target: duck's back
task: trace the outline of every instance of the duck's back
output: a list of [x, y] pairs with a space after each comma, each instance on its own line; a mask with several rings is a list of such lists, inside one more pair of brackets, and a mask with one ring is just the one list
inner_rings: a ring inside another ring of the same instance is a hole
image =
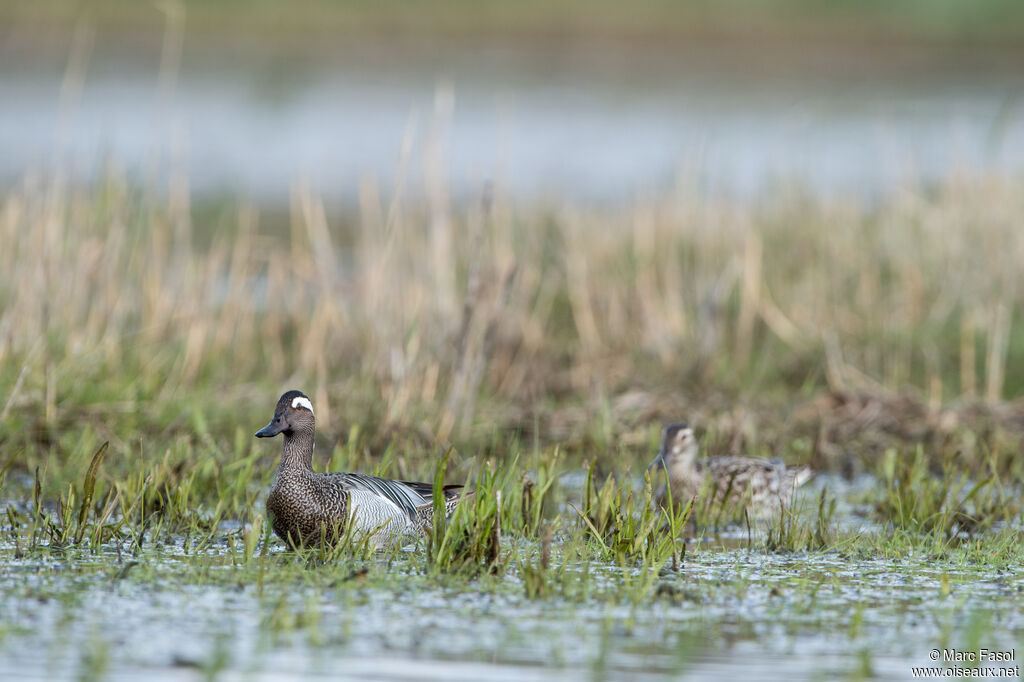
[[768, 459], [738, 456], [717, 456], [697, 461], [698, 469], [714, 491], [716, 501], [749, 505], [752, 512], [760, 517], [777, 511], [780, 505], [789, 501], [797, 487], [810, 479], [810, 470], [806, 468], [788, 469], [782, 460], [777, 458]]

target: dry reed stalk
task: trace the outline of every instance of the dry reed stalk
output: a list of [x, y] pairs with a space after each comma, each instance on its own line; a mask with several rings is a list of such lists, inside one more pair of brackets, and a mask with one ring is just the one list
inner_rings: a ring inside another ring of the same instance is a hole
[[992, 315], [992, 321], [989, 326], [989, 343], [986, 361], [986, 400], [993, 402], [999, 401], [1002, 397], [1009, 340], [1011, 314], [1005, 304], [1001, 302], [996, 305]]
[[650, 204], [644, 203], [637, 207], [632, 221], [633, 231], [633, 255], [636, 271], [635, 295], [643, 322], [643, 330], [644, 346], [657, 353], [662, 360], [666, 361], [671, 351], [671, 340], [672, 336], [664, 307], [661, 303], [664, 297], [662, 288], [658, 282], [658, 269], [661, 264], [657, 256], [657, 240], [655, 218]]
[[584, 357], [591, 358], [598, 356], [603, 346], [591, 295], [591, 285], [589, 279], [588, 246], [593, 236], [584, 234], [586, 228], [578, 215], [568, 212], [563, 218], [564, 222], [563, 235], [565, 239], [565, 250], [564, 259], [566, 270], [566, 283], [573, 314], [573, 319], [579, 339], [581, 352]]
[[975, 344], [976, 331], [972, 316], [966, 314], [961, 317], [960, 332], [960, 391], [962, 395], [972, 398], [976, 396], [977, 390]]
[[[293, 192], [291, 232], [259, 234], [260, 216], [243, 206], [236, 228], [199, 239], [211, 226], [193, 225], [187, 203], [157, 205], [114, 180], [90, 195], [27, 181], [3, 198], [0, 223], [0, 367], [26, 367], [11, 414], [27, 404], [53, 422], [99, 377], [98, 393], [137, 392], [143, 400], [164, 400], [213, 386], [307, 381], [321, 407], [356, 388], [351, 402], [379, 400], [366, 411], [389, 421], [441, 422], [441, 434], [464, 433], [498, 411], [522, 419], [541, 398], [596, 400], [638, 387], [679, 390], [678, 378], [703, 365], [715, 370], [779, 353], [791, 389], [824, 363], [829, 388], [836, 390], [916, 387], [934, 407], [957, 380], [962, 394], [982, 393], [991, 402], [1020, 392], [1011, 333], [1022, 305], [1024, 240], [1013, 221], [1021, 202], [1013, 184], [903, 200], [867, 216], [827, 202], [754, 208], [654, 198], [623, 214], [570, 208], [550, 212], [502, 207], [458, 210], [438, 183], [425, 205], [392, 198], [385, 218], [373, 183], [362, 186], [359, 223], [333, 223], [319, 197], [300, 185]], [[976, 376], [976, 335], [984, 332], [984, 376]], [[722, 374], [691, 374], [714, 389]], [[5, 373], [4, 395], [20, 380], [14, 370]]]
[[744, 243], [741, 293], [736, 335], [736, 350], [735, 359], [738, 364], [750, 365], [754, 329], [755, 317], [761, 306], [762, 267], [763, 249], [761, 238], [757, 233], [750, 230]]

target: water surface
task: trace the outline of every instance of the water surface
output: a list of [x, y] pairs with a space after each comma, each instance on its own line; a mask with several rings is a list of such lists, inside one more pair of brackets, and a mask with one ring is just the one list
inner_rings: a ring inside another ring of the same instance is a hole
[[639, 194], [663, 192], [681, 182], [700, 192], [750, 198], [762, 196], [793, 180], [818, 193], [873, 197], [964, 173], [1024, 171], [1024, 72], [1002, 63], [910, 60], [915, 66], [888, 69], [884, 56], [864, 66], [854, 59], [812, 54], [779, 67], [733, 46], [507, 45], [439, 46], [366, 41], [318, 52], [260, 50], [257, 46], [203, 44], [189, 38], [180, 70], [160, 81], [158, 47], [119, 47], [100, 39], [88, 55], [82, 78], [63, 87], [65, 57], [57, 47], [44, 54], [8, 44], [0, 61], [0, 182], [10, 185], [28, 170], [57, 166], [81, 181], [94, 181], [112, 168], [165, 187], [169, 168], [177, 169], [195, 196], [237, 192], [261, 204], [281, 204], [296, 181], [308, 181], [330, 199], [354, 203], [361, 183], [371, 178], [387, 197], [396, 191], [414, 195], [448, 185], [455, 196], [476, 196], [488, 180], [515, 199], [630, 202]]
[[[551, 593], [541, 598], [527, 598], [522, 570], [515, 562], [504, 576], [466, 579], [426, 576], [423, 556], [415, 550], [389, 563], [382, 558], [335, 564], [305, 564], [272, 540], [268, 553], [245, 566], [223, 541], [198, 554], [185, 554], [180, 539], [151, 540], [137, 557], [109, 548], [101, 554], [45, 552], [17, 557], [6, 536], [0, 548], [0, 668], [19, 679], [149, 679], [167, 681], [213, 677], [218, 679], [577, 680], [647, 680], [719, 678], [765, 680], [862, 678], [911, 679], [911, 666], [929, 666], [933, 648], [1013, 650], [1017, 666], [1024, 637], [1024, 568], [986, 567], [923, 555], [892, 558], [853, 556], [840, 549], [824, 552], [769, 553], [731, 541], [693, 544], [679, 569], [664, 568], [647, 591], [635, 591], [642, 569], [562, 556], [556, 538], [552, 564], [564, 573], [549, 578]], [[536, 566], [536, 545], [507, 537], [505, 547]], [[853, 504], [839, 507], [847, 528], [859, 523]], [[839, 479], [826, 476], [829, 487], [854, 500], [857, 488], [842, 489]]]

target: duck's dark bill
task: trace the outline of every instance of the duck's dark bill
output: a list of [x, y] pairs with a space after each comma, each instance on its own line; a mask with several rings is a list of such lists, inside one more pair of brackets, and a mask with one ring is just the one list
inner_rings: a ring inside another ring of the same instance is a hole
[[272, 420], [269, 424], [254, 434], [259, 438], [273, 437], [281, 433], [283, 424], [277, 424], [276, 420]]

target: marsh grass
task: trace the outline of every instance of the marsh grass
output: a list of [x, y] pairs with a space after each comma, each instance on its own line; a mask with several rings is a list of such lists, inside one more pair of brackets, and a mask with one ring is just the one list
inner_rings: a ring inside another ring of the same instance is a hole
[[[975, 472], [987, 466], [987, 453], [999, 453], [1001, 474], [1020, 473], [1021, 404], [1000, 402], [1024, 391], [1018, 358], [1024, 241], [1014, 221], [1021, 194], [1009, 179], [968, 180], [892, 200], [873, 211], [788, 194], [757, 207], [732, 206], [682, 192], [619, 211], [594, 212], [571, 207], [529, 210], [508, 206], [499, 195], [459, 210], [436, 197], [426, 206], [390, 202], [368, 186], [358, 215], [332, 219], [318, 196], [298, 185], [287, 223], [265, 223], [251, 206], [197, 217], [177, 194], [164, 205], [114, 179], [91, 194], [27, 183], [5, 197], [0, 215], [0, 393], [3, 405], [0, 444], [22, 474], [42, 466], [49, 484], [62, 490], [86, 467], [97, 442], [111, 441], [107, 467], [115, 471], [169, 455], [177, 466], [187, 448], [201, 490], [238, 496], [234, 466], [266, 466], [247, 438], [281, 387], [301, 386], [314, 398], [322, 443], [365, 471], [394, 456], [398, 476], [430, 474], [430, 450], [445, 441], [471, 456], [452, 460], [455, 473], [465, 476], [478, 454], [504, 460], [510, 435], [532, 439], [542, 448], [559, 443], [570, 460], [595, 459], [606, 473], [636, 462], [651, 424], [682, 418], [702, 422], [735, 445], [781, 454], [798, 437], [811, 443], [799, 456], [820, 468], [872, 469], [884, 449], [926, 443], [929, 458], [961, 452], [961, 465]], [[154, 483], [155, 504], [192, 472], [185, 467]], [[793, 419], [779, 419], [795, 397]]]
[[998, 473], [992, 470], [981, 480], [972, 481], [968, 473], [950, 459], [942, 463], [940, 474], [933, 471], [934, 465], [925, 457], [923, 449], [918, 447], [912, 457], [892, 450], [888, 451], [880, 464], [879, 478], [885, 489], [876, 506], [878, 516], [898, 529], [946, 538], [968, 537], [990, 529], [997, 524], [1010, 524], [1020, 519], [1024, 504], [1018, 482], [1007, 485], [1002, 482]]
[[[826, 555], [831, 559], [941, 560], [979, 576], [1021, 564], [1021, 539], [1022, 311], [1024, 235], [1017, 227], [1024, 195], [1015, 181], [988, 177], [901, 195], [872, 209], [788, 194], [756, 206], [722, 203], [681, 191], [618, 211], [509, 206], [499, 194], [463, 207], [451, 206], [442, 192], [419, 207], [365, 185], [358, 215], [335, 219], [312, 191], [297, 185], [288, 219], [277, 224], [246, 205], [201, 218], [178, 193], [161, 202], [113, 178], [91, 193], [27, 182], [4, 198], [0, 216], [0, 497], [3, 507], [1, 561], [93, 566], [108, 584], [171, 584], [253, 590], [270, 640], [325, 642], [326, 602], [357, 603], [365, 592], [447, 589], [511, 592], [530, 601], [626, 607], [625, 626], [661, 599], [694, 607], [740, 598], [758, 585], [729, 567], [725, 587], [693, 577], [723, 551], [734, 562]], [[288, 550], [271, 532], [262, 503], [280, 452], [253, 439], [282, 389], [304, 388], [318, 409], [315, 467], [435, 482], [435, 517], [425, 540], [379, 551], [352, 535], [298, 551]], [[685, 499], [662, 508], [652, 503], [653, 480], [629, 475], [650, 460], [660, 425], [683, 417], [707, 430], [706, 450], [775, 456], [823, 472], [873, 472], [879, 484], [860, 501], [875, 510], [883, 532], [837, 530], [835, 498], [823, 489], [815, 504], [794, 504], [761, 529], [738, 509], [718, 510]], [[821, 608], [829, 577], [798, 574], [791, 587], [808, 613]], [[439, 485], [462, 481], [472, 492], [447, 519], [440, 512]], [[746, 543], [705, 535], [689, 546], [684, 541], [691, 518], [701, 527], [746, 530]], [[205, 665], [223, 667], [215, 650]]]
[[[458, 593], [493, 598], [506, 620], [535, 607], [582, 628], [572, 614], [607, 610], [605, 636], [612, 638], [600, 646], [594, 669], [605, 669], [604, 651], [668, 605], [674, 613], [690, 613], [696, 628], [716, 629], [716, 610], [757, 608], [768, 611], [766, 623], [783, 622], [796, 632], [812, 623], [850, 633], [851, 642], [862, 643], [845, 607], [836, 606], [837, 594], [879, 588], [856, 575], [859, 559], [877, 571], [880, 556], [890, 560], [889, 578], [921, 581], [920, 572], [943, 570], [934, 594], [935, 610], [977, 581], [1004, 581], [1012, 589], [1012, 571], [1024, 557], [1021, 531], [1008, 525], [984, 530], [958, 542], [913, 528], [889, 533], [854, 533], [835, 530], [835, 498], [824, 488], [814, 504], [793, 504], [743, 548], [702, 541], [684, 554], [688, 507], [677, 514], [653, 505], [650, 479], [600, 478], [592, 465], [578, 497], [559, 482], [576, 471], [556, 449], [515, 453], [505, 461], [484, 461], [465, 479], [473, 492], [446, 521], [441, 513], [441, 484], [451, 480], [450, 465], [457, 454], [450, 447], [438, 453], [434, 470], [435, 516], [430, 534], [419, 543], [376, 550], [348, 535], [333, 545], [289, 551], [271, 532], [258, 504], [235, 519], [226, 511], [247, 504], [247, 499], [179, 508], [185, 498], [172, 496], [148, 510], [144, 501], [153, 478], [141, 472], [124, 477], [105, 475], [102, 445], [60, 506], [41, 505], [41, 531], [33, 531], [28, 517], [4, 529], [5, 539], [22, 538], [22, 556], [55, 586], [6, 597], [34, 602], [60, 597], [68, 614], [82, 614], [78, 589], [61, 583], [59, 574], [71, 565], [81, 585], [97, 584], [114, 594], [119, 583], [149, 591], [205, 591], [242, 596], [252, 604], [248, 613], [269, 650], [301, 646], [336, 651], [356, 632], [375, 627], [382, 595], [402, 606], [389, 610], [389, 627], [404, 631], [413, 617], [428, 627], [459, 615], [436, 605]], [[227, 630], [211, 642], [207, 656], [182, 659], [182, 665], [215, 672], [240, 665]], [[227, 495], [266, 483], [260, 468], [242, 466]], [[82, 648], [99, 664], [125, 655], [106, 638]], [[422, 605], [402, 603], [420, 593], [430, 595], [430, 616], [421, 615]], [[91, 479], [97, 482], [83, 522], [79, 511]], [[183, 478], [220, 491], [220, 478]], [[898, 602], [920, 611], [920, 590]], [[779, 555], [794, 555], [788, 569], [770, 568]], [[110, 494], [120, 498], [109, 520], [103, 518]], [[896, 593], [869, 592], [890, 605]], [[174, 464], [153, 462], [154, 469], [167, 472]], [[0, 545], [0, 560], [10, 561], [9, 550]], [[874, 604], [860, 618], [876, 619]], [[715, 570], [721, 552], [729, 559]], [[35, 546], [23, 540], [35, 534]], [[65, 522], [54, 518], [64, 509]], [[374, 615], [361, 622], [368, 608]]]
[[502, 547], [502, 518], [508, 516], [514, 502], [508, 499], [503, 503], [502, 490], [508, 488], [514, 468], [504, 469], [499, 476], [494, 466], [482, 465], [472, 485], [464, 488], [464, 496], [449, 517], [445, 513], [443, 487], [448, 468], [450, 450], [441, 457], [434, 478], [433, 524], [426, 542], [426, 559], [428, 570], [471, 574], [484, 570], [497, 574], [504, 572], [508, 558]]
[[663, 508], [654, 501], [650, 476], [644, 476], [642, 491], [636, 491], [623, 481], [609, 476], [599, 488], [594, 479], [594, 466], [587, 468], [582, 509], [573, 508], [591, 538], [601, 549], [606, 558], [620, 564], [635, 561], [647, 568], [661, 565], [670, 558], [676, 566], [684, 546], [677, 541], [690, 517], [690, 503], [680, 506], [670, 504]]
[[835, 548], [838, 534], [835, 526], [836, 498], [829, 494], [828, 487], [823, 487], [818, 497], [815, 514], [808, 516], [794, 502], [782, 506], [778, 513], [769, 520], [766, 530], [764, 544], [765, 549], [771, 552], [819, 551]]

